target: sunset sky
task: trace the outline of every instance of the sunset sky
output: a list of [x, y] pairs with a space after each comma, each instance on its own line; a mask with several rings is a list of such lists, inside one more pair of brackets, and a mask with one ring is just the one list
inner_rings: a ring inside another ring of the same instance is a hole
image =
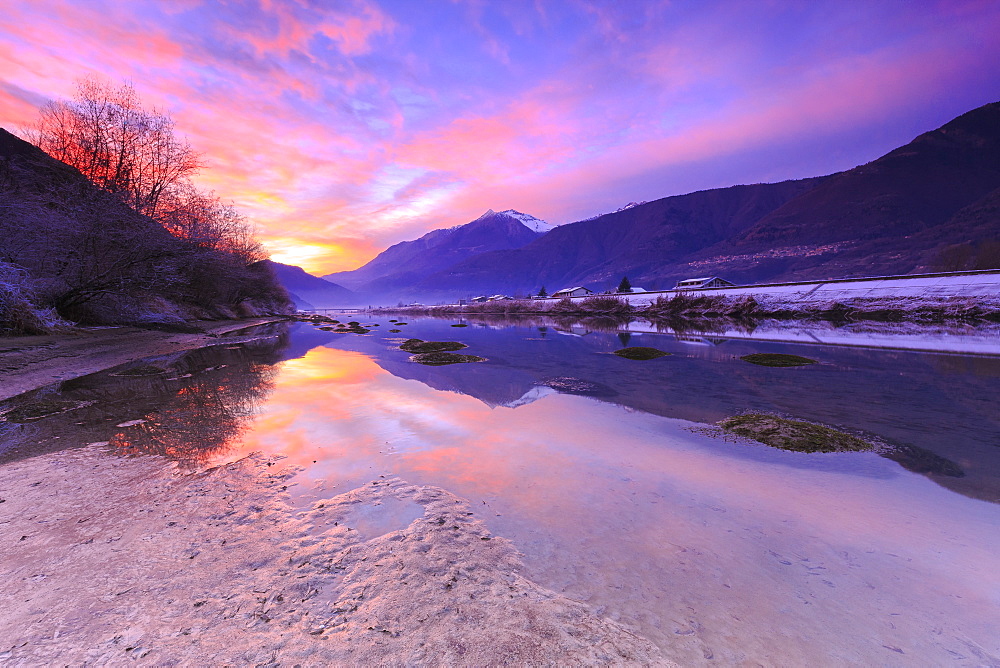
[[392, 243], [472, 220], [487, 209], [517, 209], [559, 225], [616, 209], [625, 204], [708, 188], [824, 174], [862, 164], [974, 107], [1000, 99], [1000, 1], [803, 1], [503, 0], [228, 0], [9, 0], [0, 12], [0, 126], [16, 132], [31, 124], [45, 100], [72, 96], [76, 79], [95, 74], [132, 82], [145, 102], [174, 116], [178, 129], [208, 160], [197, 182], [234, 202], [257, 223], [274, 258], [320, 274], [359, 266]]

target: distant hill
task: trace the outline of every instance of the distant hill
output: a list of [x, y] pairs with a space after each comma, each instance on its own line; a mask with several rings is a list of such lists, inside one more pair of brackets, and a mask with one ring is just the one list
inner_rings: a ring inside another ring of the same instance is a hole
[[705, 274], [724, 273], [742, 280], [819, 278], [831, 275], [893, 274], [939, 268], [935, 252], [955, 243], [1000, 240], [1000, 218], [997, 214], [995, 191], [1000, 187], [1000, 103], [992, 103], [967, 113], [872, 162], [832, 176], [817, 187], [773, 211], [745, 231], [710, 248], [693, 258]]
[[119, 197], [99, 189], [79, 171], [0, 128], [0, 331], [41, 334], [64, 324], [60, 319], [89, 324], [131, 324], [145, 326], [178, 326], [186, 320], [224, 318], [286, 312], [290, 307], [287, 296], [266, 268], [246, 264], [234, 255], [214, 251], [175, 237], [155, 221], [131, 209]]
[[602, 289], [614, 287], [626, 273], [634, 285], [646, 288], [664, 287], [662, 267], [670, 258], [683, 257], [741, 232], [770, 212], [820, 183], [822, 178], [779, 183], [731, 187], [666, 198], [628, 208], [592, 219], [558, 227], [532, 243], [516, 250], [484, 253], [428, 277], [414, 286], [414, 292], [452, 291], [460, 294], [489, 292], [528, 293], [545, 286], [549, 291], [575, 285], [586, 285]]
[[715, 274], [740, 283], [1000, 267], [1000, 103], [992, 103], [969, 112], [870, 163], [829, 176], [767, 184], [745, 185], [697, 192], [631, 205], [609, 214], [561, 226], [526, 242], [498, 248], [471, 244], [454, 253], [440, 240], [449, 239], [455, 230], [436, 230], [415, 241], [398, 244], [355, 273], [362, 272], [364, 287], [383, 296], [383, 302], [404, 299], [453, 299], [481, 293], [522, 293], [581, 285], [597, 290], [612, 288], [627, 274], [632, 284], [648, 289], [672, 287], [678, 279]]
[[428, 277], [467, 259], [489, 251], [520, 248], [534, 241], [554, 227], [535, 217], [512, 210], [497, 212], [489, 210], [474, 221], [454, 228], [434, 230], [415, 240], [402, 242], [389, 247], [370, 262], [356, 270], [326, 275], [325, 279], [338, 282], [358, 292], [381, 295], [399, 293], [409, 293], [410, 286], [420, 283]]
[[352, 307], [360, 305], [363, 300], [354, 292], [340, 285], [308, 273], [298, 266], [282, 264], [269, 260], [265, 260], [280, 283], [288, 292], [297, 308], [304, 309], [338, 307]]

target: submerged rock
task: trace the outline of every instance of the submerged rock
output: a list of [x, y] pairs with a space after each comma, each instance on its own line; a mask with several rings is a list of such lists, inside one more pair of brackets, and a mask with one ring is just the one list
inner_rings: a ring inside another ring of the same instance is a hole
[[751, 439], [776, 448], [806, 453], [862, 451], [870, 451], [876, 449], [874, 444], [858, 437], [823, 425], [785, 418], [765, 413], [749, 413], [724, 419], [718, 424], [724, 431]]
[[427, 353], [451, 351], [455, 351], [467, 348], [466, 344], [458, 342], [445, 342], [425, 341], [413, 338], [406, 341], [400, 345], [400, 349], [413, 353]]
[[754, 364], [762, 366], [775, 367], [787, 367], [808, 365], [817, 363], [817, 360], [795, 355], [775, 353], [757, 353], [740, 357], [741, 360]]
[[627, 347], [616, 351], [612, 354], [631, 360], [650, 360], [672, 354], [652, 347], [636, 346], [638, 347]]
[[410, 357], [410, 361], [428, 365], [444, 365], [460, 363], [484, 362], [485, 358], [472, 355], [466, 355], [449, 352], [427, 352], [417, 354]]
[[607, 397], [614, 396], [618, 394], [615, 390], [605, 385], [577, 378], [569, 377], [558, 377], [545, 380], [538, 384], [549, 387], [562, 393], [599, 397]]

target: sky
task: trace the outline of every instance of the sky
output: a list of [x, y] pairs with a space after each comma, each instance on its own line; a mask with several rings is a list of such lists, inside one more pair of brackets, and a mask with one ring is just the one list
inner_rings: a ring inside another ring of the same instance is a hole
[[272, 258], [320, 274], [357, 268], [393, 243], [472, 220], [487, 210], [517, 209], [558, 225], [587, 218], [641, 201], [710, 188], [821, 175], [863, 164], [977, 106], [1000, 99], [1000, 2], [993, 0], [735, 0], [499, 0], [4, 0], [0, 20], [0, 127], [19, 133], [32, 124], [45, 101], [71, 97], [78, 79], [94, 75], [134, 85], [144, 102], [173, 116], [178, 130], [206, 160], [196, 182], [234, 204], [256, 224]]

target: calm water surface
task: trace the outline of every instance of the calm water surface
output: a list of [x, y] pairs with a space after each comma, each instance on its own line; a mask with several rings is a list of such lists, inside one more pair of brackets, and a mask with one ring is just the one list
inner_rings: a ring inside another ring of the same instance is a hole
[[[439, 486], [472, 500], [493, 531], [512, 539], [523, 553], [527, 576], [636, 629], [682, 663], [768, 665], [1000, 665], [1000, 357], [937, 354], [629, 333], [538, 323], [516, 325], [413, 319], [394, 335], [386, 318], [367, 335], [335, 334], [304, 324], [274, 327], [270, 339], [247, 343], [237, 338], [210, 349], [151, 360], [153, 375], [131, 376], [122, 368], [64, 383], [3, 403], [0, 408], [55, 400], [76, 402], [77, 409], [26, 423], [0, 422], [0, 461], [90, 442], [108, 442], [109, 451], [157, 452], [193, 469], [255, 451], [282, 454], [301, 468], [294, 497], [302, 506], [384, 475]], [[701, 434], [698, 425], [750, 409], [772, 411], [878, 435], [901, 448], [894, 460], [869, 453], [805, 455]], [[464, 341], [486, 363], [431, 367], [411, 363], [397, 344], [409, 338]], [[787, 352], [819, 359], [817, 366], [779, 369], [753, 366], [737, 358], [752, 352]], [[673, 355], [639, 363], [608, 354], [624, 345], [654, 345]], [[412, 519], [400, 508], [397, 517], [368, 517], [366, 531], [390, 531]], [[571, 378], [586, 394], [560, 393], [544, 385], [553, 378]]]

